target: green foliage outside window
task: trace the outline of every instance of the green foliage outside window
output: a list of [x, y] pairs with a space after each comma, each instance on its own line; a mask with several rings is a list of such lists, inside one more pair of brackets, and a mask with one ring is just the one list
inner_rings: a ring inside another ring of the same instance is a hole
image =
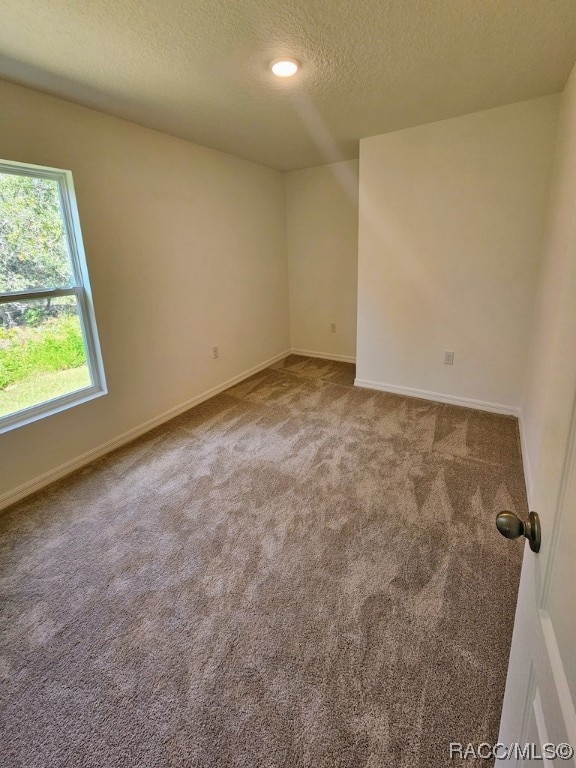
[[86, 358], [79, 320], [77, 316], [64, 316], [59, 318], [52, 318], [35, 327], [18, 326], [8, 329], [0, 328], [0, 389], [22, 380], [35, 373], [56, 371], [86, 365]]
[[27, 289], [68, 286], [71, 282], [71, 271], [61, 213], [58, 186], [55, 181], [40, 178], [0, 173], [0, 292], [12, 292]]

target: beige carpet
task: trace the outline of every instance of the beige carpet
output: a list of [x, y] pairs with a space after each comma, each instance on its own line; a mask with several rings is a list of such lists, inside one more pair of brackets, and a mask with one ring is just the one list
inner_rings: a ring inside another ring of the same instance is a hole
[[493, 742], [497, 736], [521, 556], [521, 543], [503, 540], [494, 527], [494, 514], [503, 507], [526, 513], [516, 420], [475, 411], [353, 388], [353, 366], [293, 356], [7, 511], [0, 520], [1, 676], [0, 765], [18, 768], [195, 768], [411, 768], [459, 765], [448, 758], [448, 742]]

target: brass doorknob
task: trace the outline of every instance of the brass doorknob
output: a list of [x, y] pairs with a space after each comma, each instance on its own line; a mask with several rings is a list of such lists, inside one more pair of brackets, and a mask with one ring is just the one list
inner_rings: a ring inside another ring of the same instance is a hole
[[537, 553], [540, 549], [541, 541], [541, 531], [538, 513], [530, 511], [527, 522], [523, 522], [516, 514], [510, 511], [502, 511], [496, 517], [496, 527], [503, 536], [509, 539], [515, 539], [522, 535], [528, 539], [531, 550]]

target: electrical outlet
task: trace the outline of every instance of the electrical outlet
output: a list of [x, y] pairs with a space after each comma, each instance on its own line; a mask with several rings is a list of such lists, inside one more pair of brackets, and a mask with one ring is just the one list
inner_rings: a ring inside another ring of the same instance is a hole
[[454, 361], [454, 351], [445, 350], [444, 353], [444, 364], [449, 365], [453, 365]]
[[336, 323], [331, 323], [330, 326], [330, 332], [332, 333], [336, 333]]
[[218, 359], [219, 357], [219, 350], [218, 346], [214, 346], [213, 348], [212, 346], [212, 355], [213, 359]]

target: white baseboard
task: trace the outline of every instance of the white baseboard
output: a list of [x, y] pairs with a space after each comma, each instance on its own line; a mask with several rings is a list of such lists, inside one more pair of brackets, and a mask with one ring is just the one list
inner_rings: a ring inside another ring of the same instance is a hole
[[[356, 358], [339, 355], [334, 355], [307, 350], [291, 349], [283, 352], [265, 361], [173, 408], [143, 423], [81, 455], [5, 493], [0, 496], [0, 510], [16, 502], [129, 442], [197, 405], [229, 388], [291, 354], [354, 363]], [[529, 494], [531, 490], [531, 481], [523, 422], [519, 408], [422, 390], [398, 386], [367, 380], [355, 379], [355, 386], [456, 405], [490, 412], [516, 416], [520, 418], [520, 430], [524, 467]]]
[[24, 483], [0, 496], [0, 510], [18, 501], [55, 481], [116, 449], [206, 400], [218, 394], [291, 354], [289, 349], [279, 354], [202, 393], [179, 405], [174, 407], [73, 459], [31, 480]]
[[518, 418], [521, 413], [521, 409], [517, 407], [508, 405], [483, 401], [479, 400], [412, 388], [356, 378], [354, 382], [355, 386], [363, 388], [372, 389], [405, 396], [434, 401], [499, 414], [511, 415]]
[[526, 434], [523, 413], [521, 412], [519, 416], [519, 424], [521, 451], [527, 496], [527, 498], [529, 507], [532, 508], [532, 502], [533, 486], [531, 469], [528, 448], [527, 436]]
[[357, 358], [353, 357], [329, 353], [325, 353], [314, 351], [298, 349], [291, 349], [291, 354], [323, 359], [341, 362], [355, 363]]

